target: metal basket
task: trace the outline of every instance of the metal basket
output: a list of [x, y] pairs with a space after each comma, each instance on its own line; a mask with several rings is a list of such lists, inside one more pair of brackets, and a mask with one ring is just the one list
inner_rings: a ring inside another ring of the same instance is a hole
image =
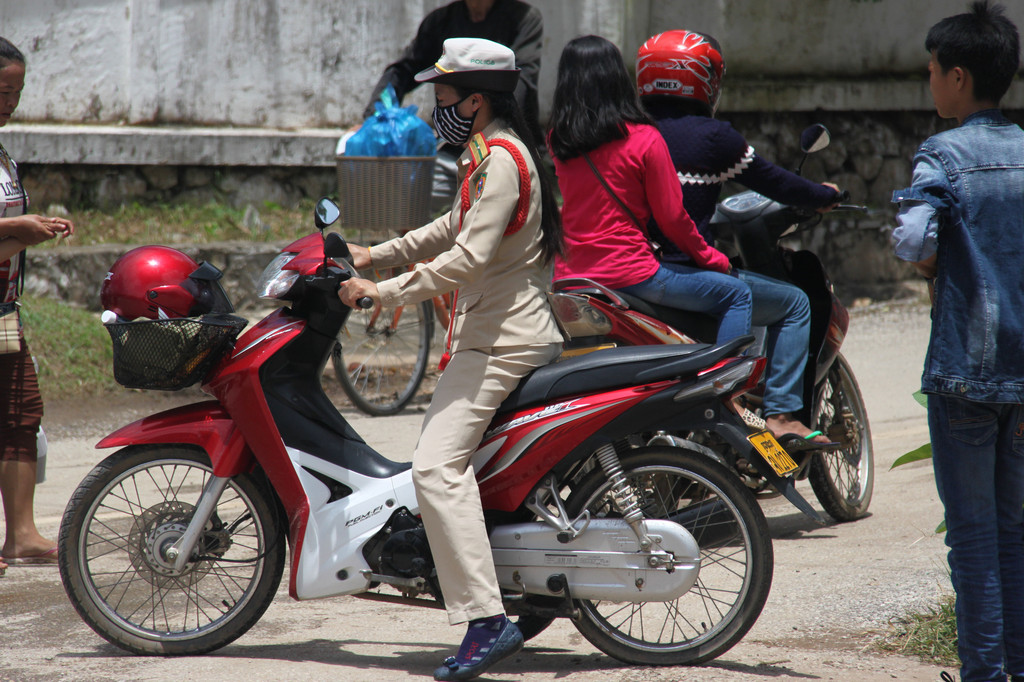
[[210, 315], [199, 318], [180, 318], [165, 320], [145, 320], [112, 323], [105, 325], [112, 339], [114, 378], [120, 384], [129, 388], [164, 390], [180, 390], [202, 380], [213, 366], [232, 346], [234, 340], [247, 324], [245, 319], [229, 315]]
[[431, 201], [435, 157], [351, 157], [337, 156], [337, 168], [339, 199], [343, 227], [384, 234], [385, 239], [389, 230], [402, 231], [417, 228], [429, 221], [431, 216]]

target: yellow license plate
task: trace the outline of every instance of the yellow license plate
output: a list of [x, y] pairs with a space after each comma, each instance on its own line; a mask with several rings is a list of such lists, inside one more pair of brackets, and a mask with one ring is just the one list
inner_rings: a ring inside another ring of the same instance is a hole
[[798, 468], [797, 464], [784, 449], [769, 431], [762, 431], [751, 435], [747, 439], [769, 464], [778, 476], [785, 476]]

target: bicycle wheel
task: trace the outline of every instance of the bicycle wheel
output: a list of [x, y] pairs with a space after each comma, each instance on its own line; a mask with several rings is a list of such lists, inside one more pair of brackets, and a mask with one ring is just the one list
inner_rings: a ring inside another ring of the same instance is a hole
[[[636, 665], [673, 665], [696, 664], [715, 658], [736, 644], [756, 622], [769, 594], [773, 572], [773, 552], [766, 519], [752, 494], [731, 471], [708, 458], [675, 448], [653, 447], [639, 449], [621, 458], [622, 471], [646, 518], [673, 520], [687, 528], [700, 545], [701, 566], [697, 583], [684, 595], [672, 601], [628, 602], [577, 600], [580, 616], [574, 623], [579, 632], [598, 649], [621, 661]], [[612, 483], [601, 469], [593, 469], [565, 503], [571, 518], [588, 509], [595, 518], [618, 516]]]
[[286, 546], [283, 523], [267, 485], [251, 473], [232, 478], [222, 494], [191, 558], [179, 572], [164, 552], [185, 532], [203, 487], [212, 475], [208, 458], [202, 451], [171, 445], [123, 448], [95, 467], [71, 496], [59, 533], [59, 569], [68, 598], [85, 622], [104, 639], [129, 652], [146, 655], [195, 655], [215, 650], [235, 640], [256, 623], [273, 600], [283, 574]]
[[[340, 333], [332, 354], [332, 363], [335, 374], [344, 391], [356, 408], [368, 414], [378, 416], [395, 414], [402, 410], [414, 397], [426, 373], [431, 341], [434, 333], [433, 309], [430, 300], [411, 306], [387, 307], [378, 305], [368, 310], [354, 310]], [[398, 274], [397, 270], [376, 270], [370, 278], [379, 281]]]

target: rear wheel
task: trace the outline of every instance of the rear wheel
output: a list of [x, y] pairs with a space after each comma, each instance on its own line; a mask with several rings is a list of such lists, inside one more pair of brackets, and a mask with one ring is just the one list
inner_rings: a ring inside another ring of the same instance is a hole
[[90, 472], [73, 494], [63, 518], [59, 536], [59, 566], [63, 585], [74, 607], [89, 626], [109, 642], [134, 654], [195, 655], [221, 648], [246, 632], [263, 614], [274, 597], [283, 573], [286, 545], [276, 501], [265, 485], [250, 474], [231, 478], [198, 542], [197, 553], [177, 572], [165, 551], [185, 532], [200, 495], [212, 472], [207, 456], [201, 451], [176, 446], [128, 447], [108, 457]]
[[[700, 545], [701, 567], [696, 585], [682, 597], [668, 602], [615, 602], [580, 600], [576, 602], [582, 616], [574, 623], [584, 637], [603, 652], [624, 662], [637, 665], [668, 665], [695, 664], [715, 658], [734, 646], [756, 622], [767, 599], [773, 574], [773, 552], [765, 517], [750, 491], [725, 467], [704, 457], [673, 448], [649, 446], [621, 458], [624, 476], [646, 518], [672, 520], [686, 527]], [[587, 509], [597, 518], [620, 517], [613, 498], [612, 484], [600, 468], [590, 472], [566, 503], [571, 519]]]
[[[354, 310], [340, 333], [332, 354], [332, 362], [336, 377], [347, 395], [356, 408], [368, 414], [380, 416], [398, 413], [414, 398], [426, 373], [431, 341], [434, 333], [433, 309], [430, 300], [415, 305], [392, 307], [378, 305], [368, 310]], [[376, 270], [368, 276], [378, 282], [401, 273], [400, 269]]]
[[840, 354], [829, 371], [817, 412], [816, 428], [843, 445], [836, 450], [815, 454], [811, 462], [808, 478], [818, 500], [829, 515], [841, 522], [856, 520], [867, 513], [873, 491], [873, 448], [867, 414], [858, 385], [848, 364]]

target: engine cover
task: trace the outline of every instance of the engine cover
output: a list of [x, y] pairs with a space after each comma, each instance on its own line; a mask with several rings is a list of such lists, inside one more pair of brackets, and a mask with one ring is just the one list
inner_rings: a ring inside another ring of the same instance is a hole
[[490, 537], [499, 585], [505, 589], [549, 596], [559, 593], [549, 588], [549, 579], [562, 574], [566, 576], [571, 596], [580, 599], [636, 602], [673, 600], [688, 592], [697, 580], [700, 567], [700, 549], [694, 538], [683, 526], [668, 520], [645, 520], [648, 534], [655, 543], [649, 551], [642, 551], [635, 533], [625, 521], [620, 519], [594, 519], [584, 532], [569, 543], [559, 542], [557, 530], [542, 522], [505, 525], [495, 528]]

